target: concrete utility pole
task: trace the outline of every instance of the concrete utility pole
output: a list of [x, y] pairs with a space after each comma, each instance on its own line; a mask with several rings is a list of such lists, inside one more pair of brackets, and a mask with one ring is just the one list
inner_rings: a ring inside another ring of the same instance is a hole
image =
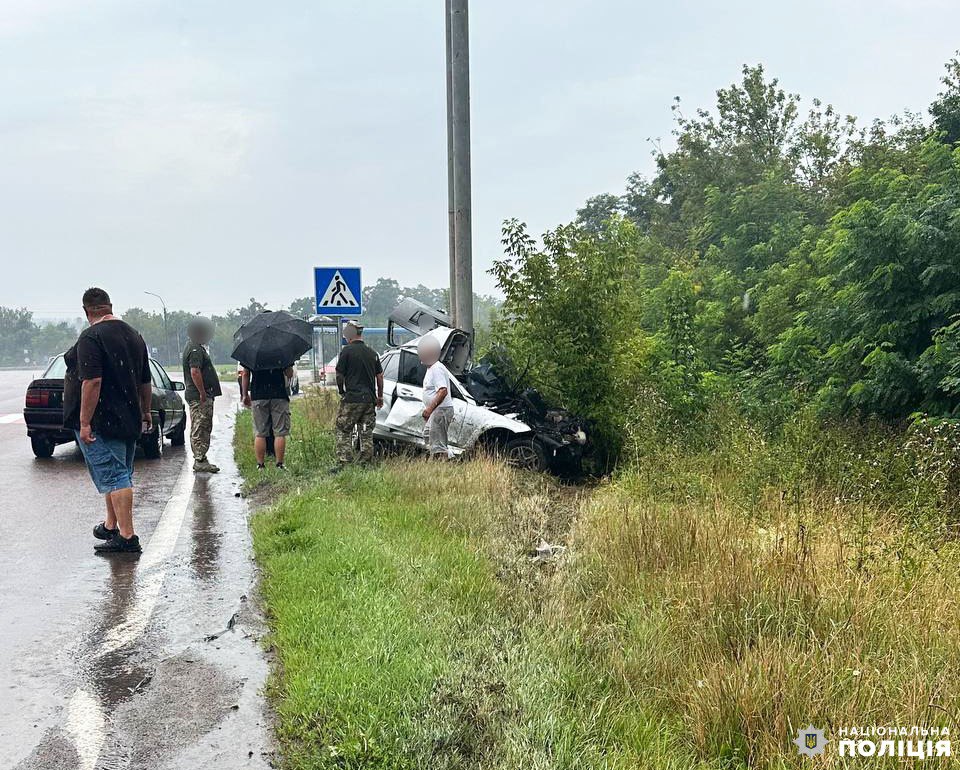
[[446, 74], [446, 126], [448, 169], [448, 248], [449, 270], [449, 290], [447, 311], [456, 326], [456, 238], [454, 176], [453, 97], [451, 38], [451, 0], [444, 0], [445, 18]]
[[454, 318], [457, 326], [473, 334], [472, 251], [470, 129], [469, 50], [468, 0], [449, 0], [450, 43], [448, 64], [451, 75], [451, 122], [452, 128], [454, 216], [455, 231], [454, 290], [455, 305]]

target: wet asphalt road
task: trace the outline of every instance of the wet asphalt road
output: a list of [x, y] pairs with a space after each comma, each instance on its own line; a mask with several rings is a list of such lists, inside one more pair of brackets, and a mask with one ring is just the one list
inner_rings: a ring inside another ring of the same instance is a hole
[[92, 486], [79, 453], [73, 445], [60, 446], [51, 460], [34, 459], [20, 414], [30, 372], [0, 371], [0, 497], [4, 532], [0, 548], [0, 767], [27, 770], [199, 769], [268, 768], [271, 743], [261, 695], [268, 668], [258, 642], [264, 631], [248, 600], [254, 581], [245, 501], [235, 496], [240, 487], [230, 448], [237, 400], [236, 385], [225, 384], [226, 396], [217, 400], [212, 457], [223, 469], [217, 476], [193, 476], [188, 449], [166, 445], [160, 460], [136, 459], [135, 527], [145, 547], [142, 557], [94, 555], [91, 527], [103, 518], [103, 501]]

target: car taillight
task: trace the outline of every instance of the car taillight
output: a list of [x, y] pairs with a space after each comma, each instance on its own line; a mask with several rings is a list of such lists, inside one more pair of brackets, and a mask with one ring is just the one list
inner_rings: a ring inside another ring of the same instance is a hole
[[25, 407], [45, 407], [49, 406], [50, 392], [45, 390], [33, 389], [27, 389]]

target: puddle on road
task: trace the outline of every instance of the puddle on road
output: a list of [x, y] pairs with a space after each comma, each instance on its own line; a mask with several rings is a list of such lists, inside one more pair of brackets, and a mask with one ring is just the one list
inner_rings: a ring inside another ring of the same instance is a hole
[[[71, 660], [67, 677], [67, 706], [57, 724], [49, 728], [29, 756], [18, 765], [16, 770], [133, 770], [162, 768], [182, 754], [190, 757], [190, 766], [204, 766], [215, 758], [221, 767], [266, 768], [271, 743], [258, 691], [267, 676], [267, 665], [256, 645], [260, 622], [241, 599], [253, 580], [245, 502], [232, 496], [237, 474], [232, 462], [231, 431], [224, 426], [214, 444], [223, 472], [216, 477], [188, 475], [188, 499], [181, 526], [166, 526], [162, 517], [141, 558], [111, 557], [102, 600], [88, 609], [94, 615], [86, 633], [81, 632], [65, 656]], [[221, 634], [233, 614], [239, 619], [235, 627]], [[174, 483], [173, 497], [182, 482]]]
[[217, 520], [217, 508], [211, 491], [210, 480], [208, 476], [199, 476], [194, 487], [194, 504], [190, 564], [196, 579], [204, 581], [211, 581], [218, 578], [220, 570], [219, 560], [223, 536]]

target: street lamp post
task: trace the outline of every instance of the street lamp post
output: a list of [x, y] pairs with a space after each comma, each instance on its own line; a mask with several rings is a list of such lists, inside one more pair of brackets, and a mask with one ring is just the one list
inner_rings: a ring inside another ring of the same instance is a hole
[[163, 299], [160, 295], [149, 291], [144, 291], [144, 293], [155, 297], [160, 300], [163, 310], [163, 323], [164, 343], [164, 347], [167, 359], [165, 363], [169, 364], [172, 359], [171, 359], [169, 347], [169, 338], [167, 328], [167, 308]]

